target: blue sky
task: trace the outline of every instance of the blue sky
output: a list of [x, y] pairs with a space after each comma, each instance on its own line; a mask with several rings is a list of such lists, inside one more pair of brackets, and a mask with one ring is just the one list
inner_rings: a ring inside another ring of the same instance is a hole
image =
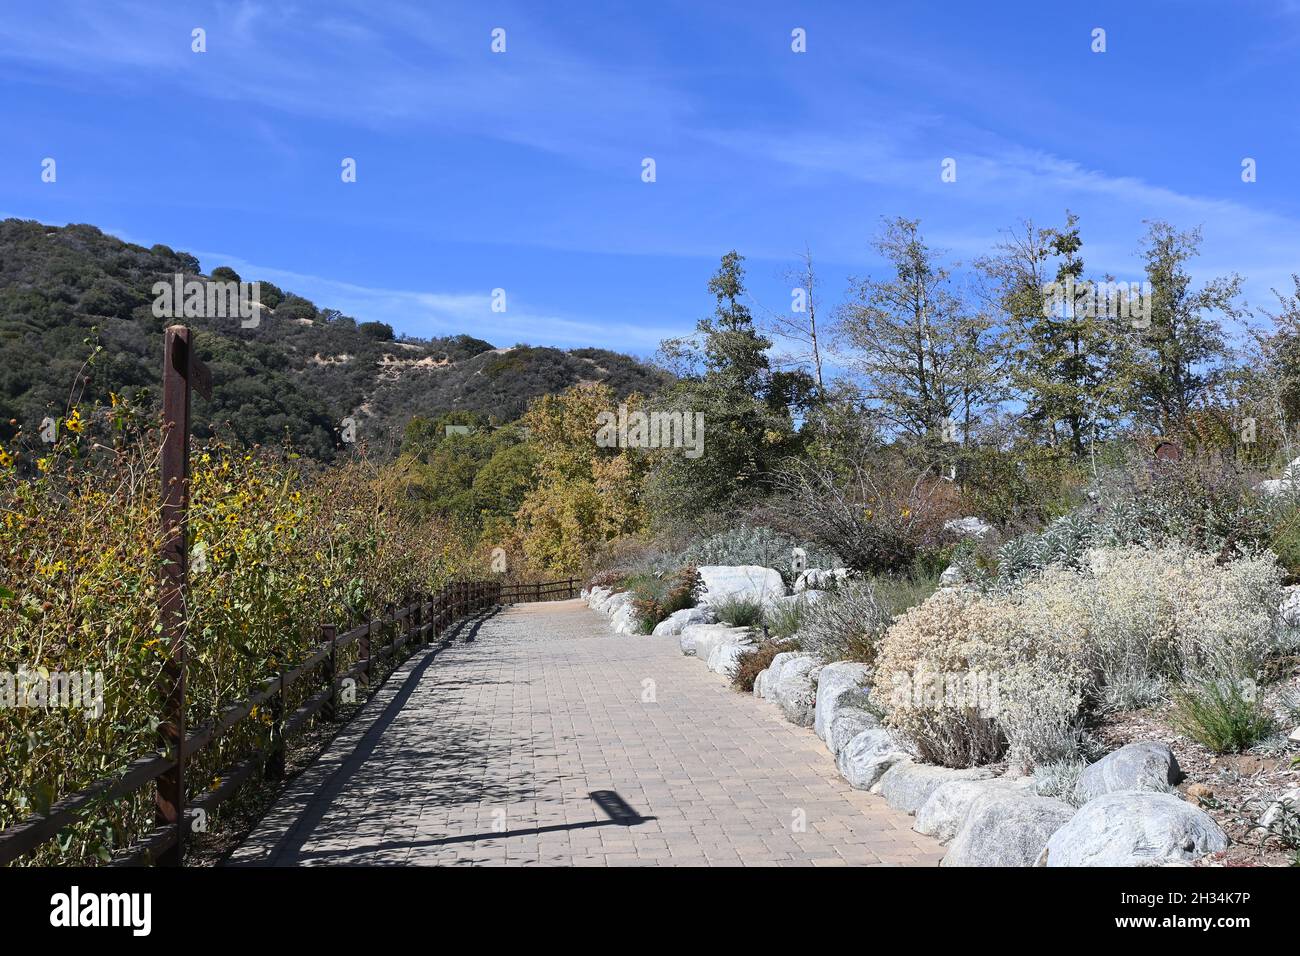
[[[0, 149], [0, 214], [57, 223], [88, 222], [142, 245], [160, 242], [198, 254], [206, 270], [222, 264], [411, 335], [475, 334], [499, 344], [600, 345], [647, 356], [664, 336], [686, 333], [712, 306], [704, 284], [727, 249], [747, 255], [752, 295], [761, 307], [789, 308], [787, 271], [806, 244], [818, 262], [825, 305], [843, 299], [850, 278], [879, 268], [868, 246], [882, 216], [919, 217], [931, 243], [968, 262], [1023, 217], [1054, 225], [1067, 207], [1080, 214], [1089, 272], [1141, 279], [1136, 251], [1146, 218], [1205, 228], [1199, 274], [1243, 273], [1249, 305], [1262, 306], [1300, 265], [1300, 127], [1294, 94], [1300, 50], [1300, 2], [984, 3], [712, 3], [129, 2], [49, 0], [40, 4], [5, 2], [0, 24], [0, 90], [5, 131]], [[358, 182], [340, 182], [341, 158], [357, 159]], [[58, 160], [58, 182], [41, 183], [42, 158]], [[1258, 182], [1241, 182], [1242, 157], [1258, 161]], [[939, 181], [944, 157], [957, 159], [957, 183]], [[508, 312], [490, 311], [491, 289], [506, 289]], [[191, 52], [192, 28], [207, 30], [207, 53]], [[790, 51], [793, 28], [806, 29], [807, 53]], [[491, 53], [491, 30], [506, 29], [506, 53]], [[656, 159], [657, 182], [641, 182], [642, 158]], [[1106, 53], [1090, 51], [1094, 27], [1106, 29]]]

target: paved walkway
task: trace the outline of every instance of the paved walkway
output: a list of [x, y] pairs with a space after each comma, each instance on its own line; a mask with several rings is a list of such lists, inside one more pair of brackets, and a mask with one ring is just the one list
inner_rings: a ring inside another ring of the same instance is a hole
[[695, 659], [682, 656], [675, 638], [613, 636], [604, 619], [576, 600], [509, 607], [451, 646], [417, 653], [397, 671], [311, 768], [295, 781], [229, 862], [236, 865], [476, 864], [481, 865], [757, 865], [936, 864], [943, 852], [939, 844], [910, 830], [912, 818], [843, 783], [820, 739], [782, 720], [774, 706], [737, 693]]

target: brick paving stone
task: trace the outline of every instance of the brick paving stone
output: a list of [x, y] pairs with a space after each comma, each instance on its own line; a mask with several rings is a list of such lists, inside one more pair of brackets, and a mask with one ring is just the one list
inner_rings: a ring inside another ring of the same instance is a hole
[[[676, 638], [613, 635], [604, 619], [575, 600], [508, 607], [443, 648], [421, 649], [402, 665], [312, 765], [292, 784], [228, 861], [229, 865], [397, 865], [752, 866], [936, 865], [944, 849], [911, 829], [912, 818], [889, 808], [880, 797], [852, 790], [838, 775], [824, 746], [809, 729], [792, 726], [769, 704], [735, 692], [697, 660], [681, 655]], [[630, 806], [633, 818], [611, 817], [600, 791]]]

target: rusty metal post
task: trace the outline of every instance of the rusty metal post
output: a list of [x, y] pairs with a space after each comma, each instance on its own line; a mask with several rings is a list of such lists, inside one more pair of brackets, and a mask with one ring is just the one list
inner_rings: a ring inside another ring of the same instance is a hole
[[159, 732], [164, 751], [174, 756], [175, 764], [157, 779], [155, 796], [156, 816], [159, 826], [175, 826], [175, 841], [157, 858], [160, 865], [180, 866], [183, 859], [185, 836], [185, 720], [186, 623], [188, 575], [187, 509], [189, 502], [189, 439], [192, 386], [206, 397], [211, 398], [211, 380], [207, 368], [194, 357], [190, 329], [179, 325], [166, 328], [164, 342], [161, 471], [161, 551], [162, 563], [159, 596], [161, 639], [166, 654], [158, 683], [162, 704]]

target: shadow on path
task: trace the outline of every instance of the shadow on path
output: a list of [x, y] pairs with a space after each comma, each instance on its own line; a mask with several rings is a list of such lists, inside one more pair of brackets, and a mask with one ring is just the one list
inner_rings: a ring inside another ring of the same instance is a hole
[[[387, 850], [409, 849], [498, 840], [556, 832], [583, 830], [615, 826], [631, 828], [640, 824], [657, 820], [654, 816], [642, 816], [614, 791], [593, 791], [589, 795], [598, 807], [610, 815], [610, 819], [478, 833], [474, 833], [424, 840], [407, 840], [349, 848], [348, 854], [365, 854]], [[299, 859], [334, 858], [339, 854], [329, 851], [299, 853]]]
[[[381, 705], [380, 695], [391, 694], [373, 718], [364, 709], [352, 719], [370, 722], [348, 753], [315, 787], [300, 813], [280, 839], [267, 849], [267, 860], [272, 861], [287, 857], [295, 860], [332, 855], [324, 852], [303, 852], [308, 842], [349, 826], [348, 819], [332, 825], [325, 822], [341, 796], [358, 785], [357, 774], [362, 774], [374, 753], [440, 653], [455, 644], [473, 644], [483, 624], [495, 614], [495, 610], [459, 624], [434, 645], [419, 650], [384, 682], [401, 680], [395, 691], [379, 684], [367, 705]], [[508, 759], [510, 745], [495, 746], [450, 733], [462, 727], [442, 727], [442, 733], [419, 738], [424, 747], [403, 747], [388, 757], [389, 779], [378, 781], [383, 789], [375, 794], [371, 804], [402, 803], [405, 793], [424, 776], [436, 775], [440, 801], [451, 804], [521, 796], [520, 786], [494, 786], [473, 771], [487, 765], [504, 751]], [[479, 682], [460, 676], [455, 682], [438, 688], [442, 693], [492, 681]], [[410, 666], [403, 676], [400, 668]]]

